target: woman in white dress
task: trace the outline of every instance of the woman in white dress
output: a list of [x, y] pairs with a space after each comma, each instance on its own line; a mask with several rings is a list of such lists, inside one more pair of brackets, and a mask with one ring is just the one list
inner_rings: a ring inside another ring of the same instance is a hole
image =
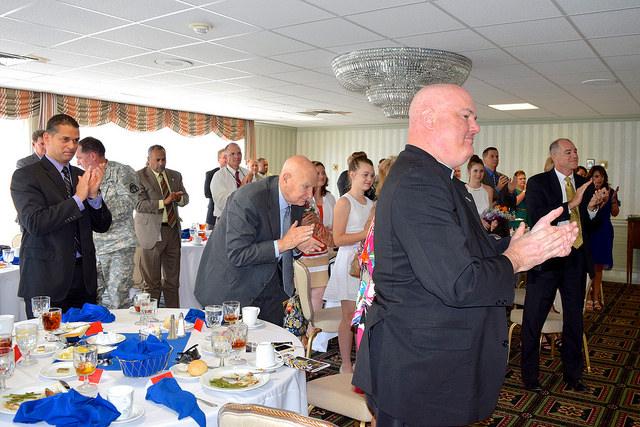
[[470, 159], [467, 166], [469, 178], [468, 182], [465, 186], [473, 198], [479, 215], [482, 219], [482, 214], [488, 209], [493, 206], [493, 189], [489, 186], [482, 183], [482, 181], [484, 174], [484, 165], [481, 159], [477, 155], [473, 155]]
[[339, 346], [342, 362], [340, 373], [349, 373], [353, 372], [351, 357], [351, 352], [354, 342], [354, 335], [351, 328], [351, 321], [355, 308], [355, 304], [360, 283], [358, 278], [353, 277], [349, 274], [351, 263], [357, 252], [359, 243], [366, 237], [367, 230], [372, 217], [373, 202], [365, 197], [364, 193], [372, 186], [375, 174], [372, 162], [364, 155], [352, 159], [349, 164], [349, 175], [351, 182], [351, 187], [348, 193], [338, 199], [335, 207], [333, 223], [333, 238], [335, 243], [339, 248], [328, 286], [325, 292], [325, 300], [341, 300], [342, 318], [338, 333]]

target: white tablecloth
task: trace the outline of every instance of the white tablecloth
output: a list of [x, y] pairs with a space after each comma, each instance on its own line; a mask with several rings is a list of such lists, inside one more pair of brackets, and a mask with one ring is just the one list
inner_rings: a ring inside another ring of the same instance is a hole
[[[271, 375], [268, 383], [257, 389], [238, 393], [216, 392], [203, 388], [198, 381], [177, 379], [181, 387], [208, 401], [215, 403], [219, 407], [212, 408], [203, 404], [198, 404], [207, 417], [207, 426], [217, 426], [217, 415], [220, 407], [227, 402], [253, 403], [290, 410], [307, 416], [307, 401], [305, 376], [304, 372], [284, 366]], [[197, 425], [190, 416], [179, 421], [175, 412], [164, 406], [145, 400], [146, 389], [152, 384], [147, 378], [134, 378], [124, 377], [120, 371], [104, 371], [98, 388], [101, 396], [105, 397], [109, 388], [115, 385], [131, 385], [135, 390], [134, 395], [135, 405], [141, 405], [145, 412], [143, 418], [125, 425], [130, 426], [150, 425], [154, 426]], [[10, 389], [33, 385], [46, 381], [39, 376], [39, 371], [52, 362], [52, 358], [38, 358], [38, 364], [24, 368], [18, 365], [13, 376], [6, 381]], [[263, 328], [249, 330], [249, 341], [255, 342], [270, 341], [293, 341], [296, 347], [296, 355], [304, 355], [303, 347], [299, 340], [287, 331], [274, 325], [267, 323]], [[138, 316], [125, 310], [114, 310], [116, 322], [103, 325], [105, 331], [122, 332], [137, 332], [139, 327], [134, 324]], [[203, 343], [209, 334], [205, 326], [203, 332], [193, 331], [186, 348], [196, 343]], [[12, 425], [13, 415], [0, 414], [0, 425]], [[217, 359], [200, 351], [203, 358], [210, 365], [217, 366]], [[159, 319], [181, 310], [159, 309]], [[71, 386], [79, 386], [80, 380], [69, 381]], [[245, 358], [250, 359], [252, 354], [246, 354]]]
[[1, 269], [0, 270], [0, 314], [13, 314], [15, 317], [15, 321], [26, 320], [26, 316], [25, 307], [23, 299], [17, 296], [19, 281], [19, 266], [11, 266]]
[[179, 290], [180, 306], [186, 308], [200, 308], [202, 307], [196, 299], [194, 295], [195, 281], [200, 261], [204, 248], [204, 244], [200, 245], [195, 245], [189, 242], [183, 242], [181, 249], [180, 276], [179, 275], [180, 286]]

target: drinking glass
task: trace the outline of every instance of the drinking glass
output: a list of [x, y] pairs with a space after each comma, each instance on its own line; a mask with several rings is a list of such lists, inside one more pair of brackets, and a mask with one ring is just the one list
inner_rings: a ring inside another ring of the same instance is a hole
[[15, 366], [14, 353], [13, 349], [10, 348], [8, 351], [0, 351], [0, 391], [3, 391], [7, 389], [6, 383], [6, 379], [11, 377], [13, 374]]
[[16, 343], [24, 356], [21, 365], [26, 366], [32, 365], [37, 362], [31, 358], [31, 352], [37, 347], [37, 325], [32, 323], [27, 324], [20, 324], [15, 326]]
[[223, 311], [224, 321], [231, 325], [236, 323], [239, 318], [240, 312], [240, 301], [224, 301], [223, 304]]
[[190, 232], [191, 241], [194, 241], [196, 237], [198, 234], [199, 229], [199, 225], [196, 223], [192, 223], [192, 227], [191, 225], [189, 232]]
[[3, 249], [2, 252], [3, 261], [7, 263], [7, 264], [11, 264], [14, 258], [14, 254], [13, 249]]
[[150, 322], [155, 322], [160, 321], [155, 316], [158, 306], [158, 299], [152, 298], [147, 301], [144, 301], [141, 306], [141, 312], [142, 316], [140, 316], [145, 318], [146, 324]]
[[233, 365], [239, 365], [247, 363], [246, 359], [240, 357], [240, 353], [245, 351], [248, 335], [248, 326], [242, 322], [237, 322], [229, 327], [232, 337], [232, 348], [233, 356], [230, 362]]
[[95, 372], [98, 358], [97, 349], [95, 345], [84, 344], [74, 347], [73, 354], [73, 363], [78, 376], [84, 376], [83, 384], [76, 388], [77, 391], [86, 395], [92, 395], [97, 390], [97, 386], [88, 382], [88, 377]]
[[223, 307], [220, 305], [210, 305], [205, 307], [206, 320], [206, 324], [209, 329], [211, 329], [211, 333], [213, 334], [213, 329], [221, 326], [223, 318]]
[[[148, 302], [150, 299], [150, 294], [148, 293], [139, 293], [135, 295], [134, 299], [134, 303], [135, 311], [140, 313], [141, 312], [141, 308], [144, 302]], [[145, 319], [143, 314], [141, 314], [140, 319], [133, 324], [139, 325], [143, 325], [146, 324], [146, 319]]]
[[0, 354], [3, 354], [7, 352], [13, 348], [12, 340], [12, 336], [10, 332], [9, 334], [0, 334]]
[[61, 321], [62, 314], [61, 313], [61, 308], [50, 308], [50, 309], [42, 314], [42, 318], [44, 330], [48, 332], [47, 339], [49, 341], [55, 341], [56, 339], [52, 332], [59, 329]]
[[43, 329], [42, 314], [49, 311], [50, 307], [50, 296], [37, 296], [31, 298], [32, 310], [33, 315], [39, 319], [38, 324], [38, 329]]
[[230, 356], [232, 351], [232, 337], [228, 330], [219, 330], [211, 335], [211, 345], [214, 355], [220, 360], [219, 367], [224, 367], [224, 359]]

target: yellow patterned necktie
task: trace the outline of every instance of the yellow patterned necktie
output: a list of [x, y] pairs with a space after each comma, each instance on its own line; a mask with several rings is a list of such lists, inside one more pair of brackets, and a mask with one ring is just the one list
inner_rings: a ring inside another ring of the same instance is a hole
[[[583, 243], [581, 222], [579, 212], [579, 205], [570, 210], [570, 221], [575, 222], [578, 226], [578, 235], [576, 239], [573, 244], [573, 248], [577, 249], [581, 247]], [[575, 190], [571, 180], [570, 175], [565, 178], [565, 186], [568, 203], [575, 197]]]

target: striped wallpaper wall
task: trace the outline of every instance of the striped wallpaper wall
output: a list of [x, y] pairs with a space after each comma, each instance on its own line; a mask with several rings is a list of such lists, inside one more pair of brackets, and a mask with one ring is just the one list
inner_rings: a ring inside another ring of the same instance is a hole
[[280, 126], [275, 126], [263, 124], [255, 124], [256, 150], [257, 158], [264, 157], [269, 161], [269, 174], [278, 174], [282, 165], [286, 159], [296, 152], [296, 128]]

